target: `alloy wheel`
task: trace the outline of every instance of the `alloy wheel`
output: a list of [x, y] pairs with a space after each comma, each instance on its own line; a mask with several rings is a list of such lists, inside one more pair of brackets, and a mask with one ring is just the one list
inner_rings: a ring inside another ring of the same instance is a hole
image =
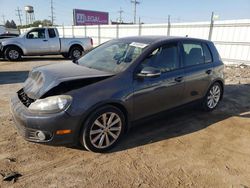
[[121, 133], [122, 129], [122, 121], [118, 114], [117, 114], [113, 112], [108, 112], [104, 113], [97, 118], [92, 125], [90, 131], [90, 140], [92, 145], [99, 149], [107, 148], [108, 147], [112, 145], [119, 137]]
[[211, 88], [207, 97], [207, 106], [211, 109], [215, 108], [217, 105], [220, 99], [221, 95], [221, 90], [219, 86], [220, 85], [215, 84], [215, 86], [214, 84], [212, 88]]

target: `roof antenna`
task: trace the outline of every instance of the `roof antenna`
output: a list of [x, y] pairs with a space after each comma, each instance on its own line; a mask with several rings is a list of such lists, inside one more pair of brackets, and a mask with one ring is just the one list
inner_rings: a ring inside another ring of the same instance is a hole
[[185, 36], [188, 37], [188, 35]]

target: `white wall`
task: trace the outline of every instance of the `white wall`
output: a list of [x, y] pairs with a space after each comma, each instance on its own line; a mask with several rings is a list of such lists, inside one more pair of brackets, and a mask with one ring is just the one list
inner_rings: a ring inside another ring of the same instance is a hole
[[[250, 64], [250, 19], [245, 19], [243, 20], [237, 20], [215, 21], [212, 34], [212, 40], [215, 44], [218, 50], [225, 63], [234, 63], [238, 64], [241, 63]], [[130, 36], [147, 35], [167, 35], [168, 31], [168, 24], [144, 24], [140, 25], [112, 25], [90, 26], [61, 26], [57, 27], [59, 31], [60, 37], [83, 37], [88, 36], [93, 38], [94, 44], [95, 46], [100, 44], [111, 39], [122, 37]], [[210, 22], [191, 22], [187, 23], [171, 23], [170, 30], [170, 36], [185, 36], [206, 39], [208, 39], [210, 27]]]

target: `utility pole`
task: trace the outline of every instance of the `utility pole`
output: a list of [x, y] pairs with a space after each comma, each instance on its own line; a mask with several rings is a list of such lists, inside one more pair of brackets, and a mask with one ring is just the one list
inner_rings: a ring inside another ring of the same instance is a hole
[[122, 13], [124, 13], [124, 12], [120, 6], [120, 10], [118, 11], [119, 15], [119, 23], [122, 23]]
[[172, 16], [168, 15], [168, 25], [167, 36], [170, 36], [171, 22], [171, 17]]
[[20, 10], [18, 6], [16, 10], [17, 14], [16, 16], [18, 16], [21, 27], [22, 25], [22, 20], [21, 15], [22, 17], [21, 12], [21, 8]]
[[134, 4], [134, 24], [136, 24], [136, 9], [137, 5], [141, 4], [140, 3], [139, 1], [135, 0], [131, 0], [131, 3]]
[[211, 40], [212, 39], [212, 35], [214, 24], [214, 13], [213, 11], [211, 15], [210, 26], [209, 33], [208, 40]]
[[50, 15], [51, 19], [52, 27], [54, 24], [55, 18], [54, 11], [53, 0], [51, 0], [51, 8], [50, 6], [51, 10], [51, 17]]
[[4, 26], [6, 22], [5, 21], [5, 15], [2, 15], [2, 20]]

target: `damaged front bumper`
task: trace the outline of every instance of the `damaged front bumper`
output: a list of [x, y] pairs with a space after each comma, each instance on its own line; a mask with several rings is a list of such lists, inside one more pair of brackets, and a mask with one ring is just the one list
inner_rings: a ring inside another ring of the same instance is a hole
[[[17, 93], [11, 99], [10, 104], [11, 112], [17, 129], [20, 135], [24, 137], [28, 141], [47, 144], [52, 145], [74, 145], [78, 142], [80, 123], [79, 118], [70, 116], [69, 114], [64, 111], [59, 113], [51, 114], [35, 114], [29, 111], [27, 107], [21, 102]], [[58, 135], [57, 132], [59, 130], [71, 130], [69, 134]]]

